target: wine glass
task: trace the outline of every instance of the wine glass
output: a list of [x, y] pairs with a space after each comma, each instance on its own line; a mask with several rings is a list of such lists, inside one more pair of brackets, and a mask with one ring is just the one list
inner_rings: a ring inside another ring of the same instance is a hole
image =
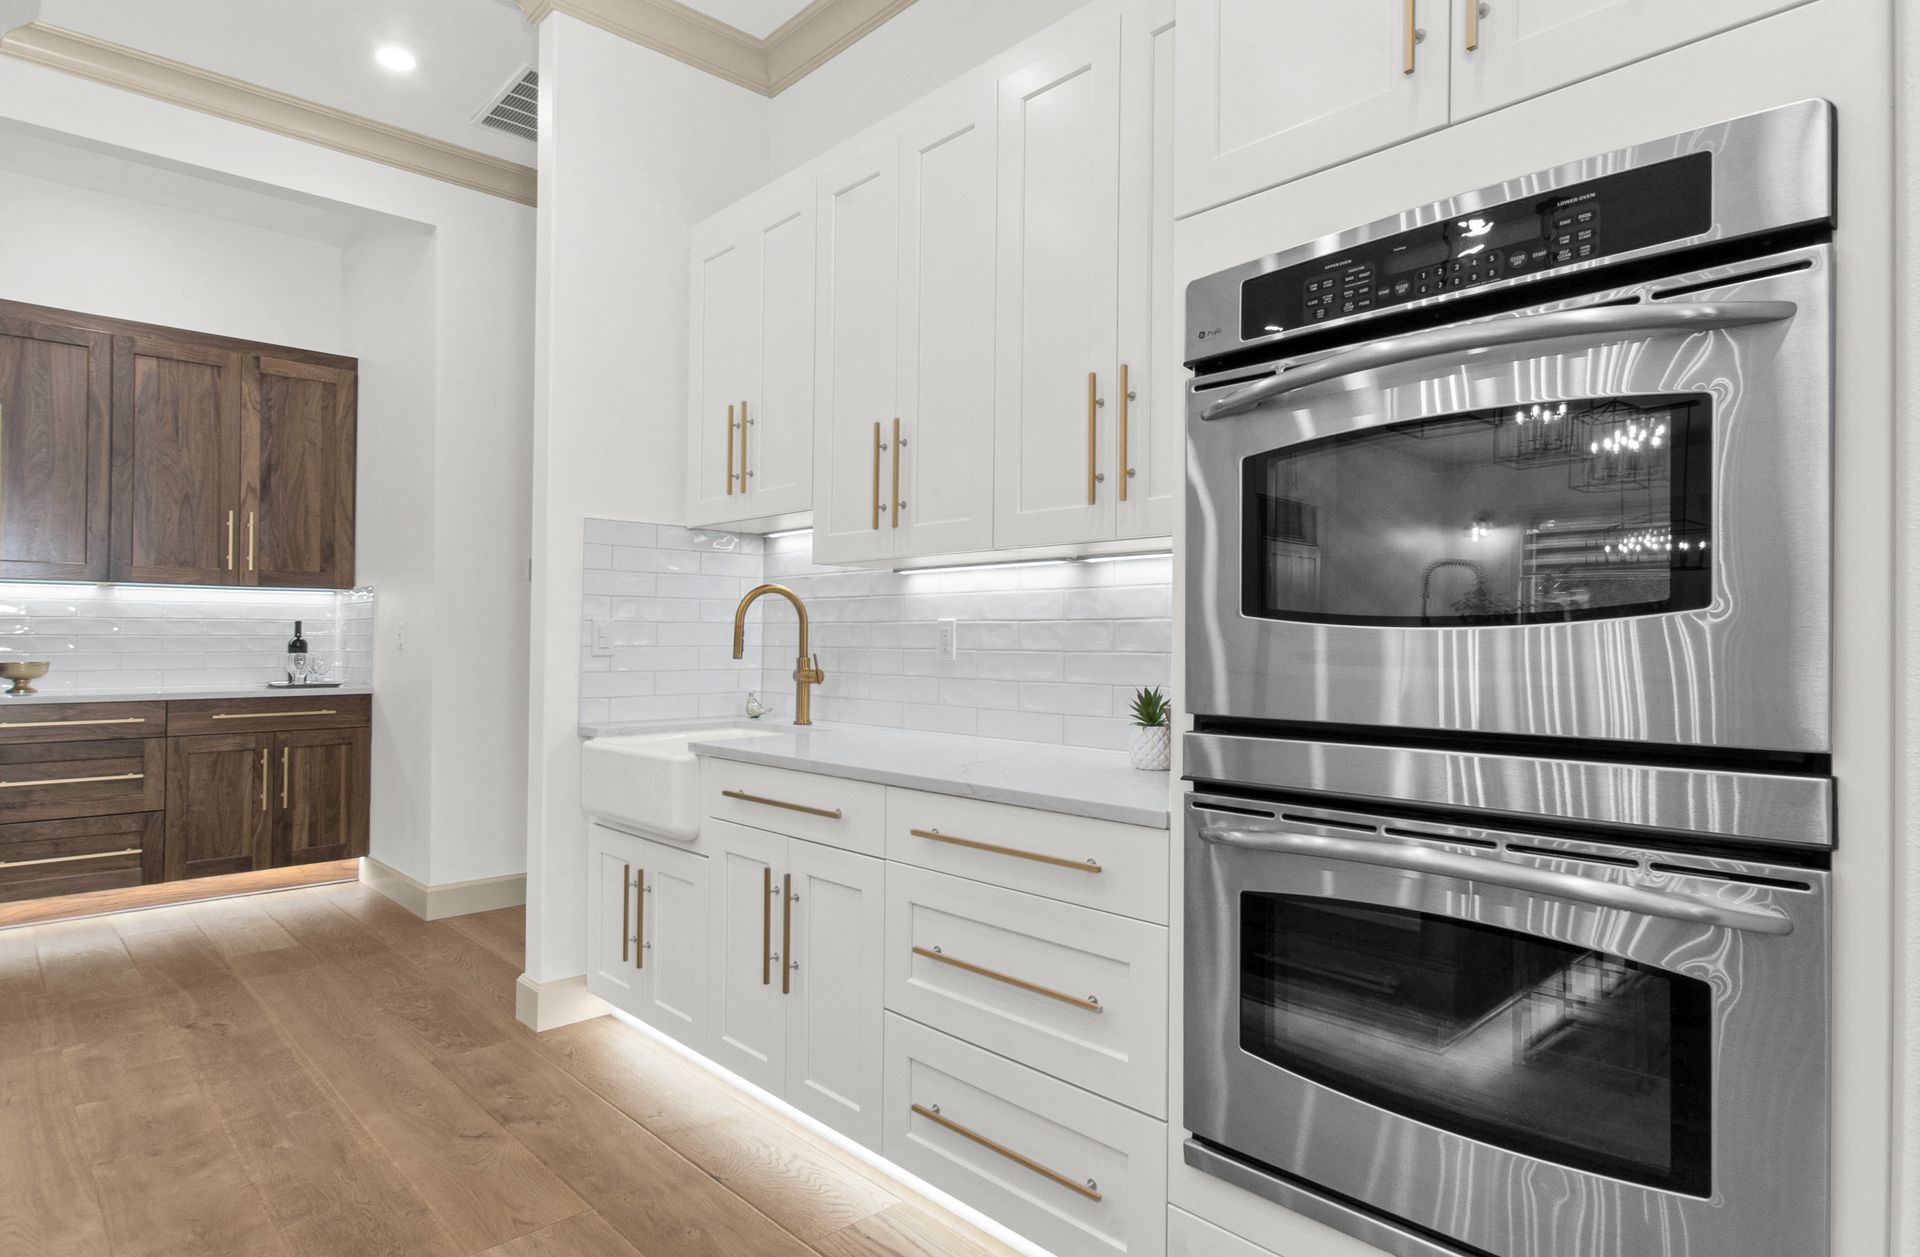
[[330, 661], [324, 657], [314, 656], [310, 660], [310, 670], [313, 681], [318, 682], [324, 682], [328, 677], [331, 670]]
[[292, 679], [295, 685], [303, 685], [307, 683], [307, 678], [312, 666], [311, 654], [305, 653], [296, 653], [289, 656], [289, 669], [292, 674]]

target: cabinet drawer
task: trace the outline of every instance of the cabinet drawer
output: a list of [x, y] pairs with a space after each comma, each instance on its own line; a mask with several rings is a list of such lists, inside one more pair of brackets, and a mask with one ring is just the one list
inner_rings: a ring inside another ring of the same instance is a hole
[[163, 814], [154, 812], [0, 825], [0, 901], [28, 899], [98, 890], [122, 888], [159, 880]]
[[1160, 1257], [1165, 1245], [1166, 1127], [1158, 1121], [890, 1013], [886, 1025], [884, 1156], [1061, 1257], [1134, 1255]]
[[353, 727], [371, 724], [371, 695], [300, 696], [229, 700], [194, 700], [167, 703], [167, 733], [171, 736]]
[[1166, 831], [949, 796], [892, 788], [887, 791], [886, 853], [889, 859], [1160, 924], [1168, 922], [1169, 836]]
[[82, 741], [158, 737], [166, 732], [166, 705], [159, 703], [65, 703], [28, 705], [0, 711], [0, 744], [29, 742]]
[[1165, 1116], [1168, 936], [1165, 928], [898, 864], [889, 869], [886, 1000], [888, 1008], [1155, 1116]]
[[871, 783], [710, 758], [703, 760], [703, 789], [706, 796], [706, 815], [765, 830], [875, 856], [882, 856], [886, 788]]
[[165, 741], [157, 739], [0, 745], [0, 822], [47, 820], [160, 810], [164, 804]]
[[1175, 1207], [1168, 1206], [1168, 1257], [1276, 1257], [1276, 1255], [1210, 1223]]

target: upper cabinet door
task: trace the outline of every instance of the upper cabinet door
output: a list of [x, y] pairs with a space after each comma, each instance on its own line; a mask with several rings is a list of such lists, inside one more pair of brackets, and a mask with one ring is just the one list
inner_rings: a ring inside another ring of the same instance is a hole
[[[1178, 0], [1179, 52], [1177, 211], [1183, 217], [1446, 125], [1449, 107], [1448, 0]], [[1649, 0], [1649, 8], [1671, 0]]]
[[752, 519], [807, 511], [813, 506], [815, 374], [816, 259], [816, 213], [813, 184], [809, 181], [756, 204], [756, 212], [748, 219], [749, 247], [756, 254], [758, 287], [754, 308], [759, 324], [750, 342], [751, 405], [741, 435], [740, 461]]
[[692, 258], [689, 390], [689, 524], [699, 526], [728, 522], [751, 517], [741, 463], [744, 422], [757, 381], [752, 374], [753, 344], [761, 326], [759, 268], [752, 237], [739, 217], [731, 213], [707, 224], [695, 233]]
[[896, 386], [899, 290], [899, 146], [891, 139], [879, 147], [821, 174], [817, 187], [819, 253], [816, 331], [814, 529], [814, 561], [832, 563], [880, 559], [896, 553], [898, 528], [899, 447], [894, 436], [900, 422]]
[[1531, 97], [1808, 2], [1802, 0], [1556, 0], [1450, 0], [1456, 9], [1452, 29], [1456, 63], [1452, 78], [1453, 118], [1457, 121]]
[[353, 584], [354, 554], [357, 376], [353, 370], [261, 356], [245, 360], [242, 381], [241, 469], [238, 577], [247, 584], [297, 588], [347, 588]]
[[993, 543], [994, 258], [996, 153], [994, 95], [982, 86], [951, 93], [907, 128], [901, 140], [900, 243], [901, 254], [898, 380], [904, 482], [895, 503], [902, 533], [901, 556], [990, 550]]
[[114, 338], [112, 577], [121, 581], [212, 585], [245, 583], [239, 471], [243, 358], [220, 347], [143, 335]]
[[1112, 481], [1116, 487], [1116, 536], [1123, 538], [1170, 537], [1184, 473], [1182, 339], [1182, 306], [1174, 279], [1173, 250], [1175, 29], [1173, 0], [1148, 0], [1122, 13], [1122, 121], [1119, 352], [1123, 376], [1115, 381]]
[[1118, 23], [1103, 21], [1058, 50], [1002, 78], [999, 88], [999, 201], [995, 466], [995, 545], [1002, 548], [1070, 543], [1111, 536], [1116, 491], [1101, 447], [1111, 439], [1116, 362], [1120, 136]]
[[107, 335], [0, 312], [0, 578], [106, 581], [110, 574], [108, 541], [110, 456], [111, 338]]

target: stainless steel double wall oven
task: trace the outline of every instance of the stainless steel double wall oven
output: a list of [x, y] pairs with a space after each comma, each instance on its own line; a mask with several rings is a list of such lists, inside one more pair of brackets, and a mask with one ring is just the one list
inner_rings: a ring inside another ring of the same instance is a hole
[[1188, 1162], [1399, 1253], [1547, 1257], [1814, 1257], [1827, 1251], [1828, 873], [1835, 819], [1830, 767], [1833, 111], [1805, 102], [1510, 181], [1208, 277], [1189, 289], [1187, 700], [1197, 730], [1186, 739], [1186, 1105]]

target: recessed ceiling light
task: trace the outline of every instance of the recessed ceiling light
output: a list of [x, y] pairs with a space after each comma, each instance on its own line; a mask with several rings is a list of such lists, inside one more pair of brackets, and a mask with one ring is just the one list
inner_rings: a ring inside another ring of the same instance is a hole
[[383, 67], [391, 71], [399, 73], [411, 72], [417, 68], [417, 58], [409, 49], [395, 45], [386, 45], [378, 48], [375, 53], [376, 61]]

